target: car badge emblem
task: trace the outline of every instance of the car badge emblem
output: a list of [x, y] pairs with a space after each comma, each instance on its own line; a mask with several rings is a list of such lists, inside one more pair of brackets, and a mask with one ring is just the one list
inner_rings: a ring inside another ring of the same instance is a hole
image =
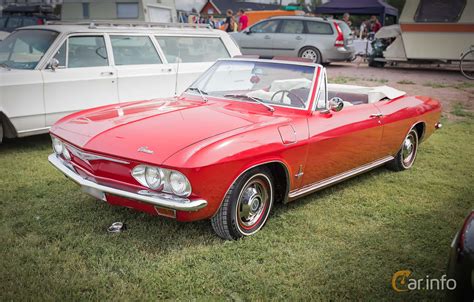
[[152, 150], [148, 149], [148, 147], [144, 146], [141, 147], [137, 149], [139, 150], [136, 151], [145, 153], [149, 154], [153, 154], [155, 152]]

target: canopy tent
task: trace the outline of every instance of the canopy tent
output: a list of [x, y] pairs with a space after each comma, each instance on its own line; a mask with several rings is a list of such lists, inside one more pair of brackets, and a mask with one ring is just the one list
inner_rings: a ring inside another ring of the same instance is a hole
[[381, 0], [356, 0], [358, 1], [350, 0], [332, 0], [315, 8], [315, 12], [318, 14], [342, 14], [346, 13], [357, 15], [378, 15], [380, 22], [384, 25], [386, 15], [387, 16], [393, 16], [397, 21], [398, 15], [398, 9], [397, 9]]

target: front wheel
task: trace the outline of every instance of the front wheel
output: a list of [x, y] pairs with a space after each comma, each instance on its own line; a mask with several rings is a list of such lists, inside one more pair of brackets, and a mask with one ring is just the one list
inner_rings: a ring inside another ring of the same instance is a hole
[[228, 240], [234, 240], [254, 234], [260, 230], [267, 220], [273, 204], [273, 181], [272, 176], [269, 170], [265, 168], [255, 168], [248, 171], [236, 180], [229, 190], [223, 201], [219, 210], [211, 219], [212, 227], [219, 237]]
[[413, 128], [409, 132], [404, 140], [401, 148], [393, 160], [387, 163], [387, 166], [391, 169], [395, 171], [401, 171], [406, 170], [412, 167], [416, 158], [417, 154], [419, 140], [417, 131]]

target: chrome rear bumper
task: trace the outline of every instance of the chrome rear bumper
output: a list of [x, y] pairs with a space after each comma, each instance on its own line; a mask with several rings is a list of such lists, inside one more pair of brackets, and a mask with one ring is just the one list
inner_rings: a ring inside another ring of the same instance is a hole
[[106, 186], [98, 184], [89, 180], [85, 179], [63, 163], [64, 162], [54, 154], [50, 154], [48, 158], [49, 162], [66, 176], [81, 186], [87, 192], [93, 191], [97, 192], [97, 191], [114, 195], [150, 204], [156, 206], [168, 208], [183, 211], [196, 211], [207, 206], [207, 201], [202, 199], [192, 200], [163, 193], [157, 193], [144, 190], [135, 193]]

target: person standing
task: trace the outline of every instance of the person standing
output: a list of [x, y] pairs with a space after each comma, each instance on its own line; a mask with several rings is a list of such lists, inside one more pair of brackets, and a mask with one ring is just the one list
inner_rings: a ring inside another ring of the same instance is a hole
[[235, 21], [233, 15], [233, 11], [230, 9], [228, 9], [226, 13], [226, 17], [224, 25], [223, 30], [227, 32], [232, 32], [234, 31], [234, 27]]
[[370, 27], [371, 32], [376, 33], [382, 26], [378, 19], [374, 14], [370, 19], [371, 29]]
[[238, 12], [239, 19], [238, 30], [239, 31], [241, 31], [248, 27], [248, 17], [245, 13], [245, 12], [241, 7]]
[[352, 27], [352, 23], [350, 19], [350, 14], [348, 13], [344, 13], [343, 17], [343, 21], [351, 28]]
[[216, 27], [216, 22], [213, 17], [213, 15], [210, 15], [207, 23], [211, 26], [210, 27], [214, 29], [218, 27]]

